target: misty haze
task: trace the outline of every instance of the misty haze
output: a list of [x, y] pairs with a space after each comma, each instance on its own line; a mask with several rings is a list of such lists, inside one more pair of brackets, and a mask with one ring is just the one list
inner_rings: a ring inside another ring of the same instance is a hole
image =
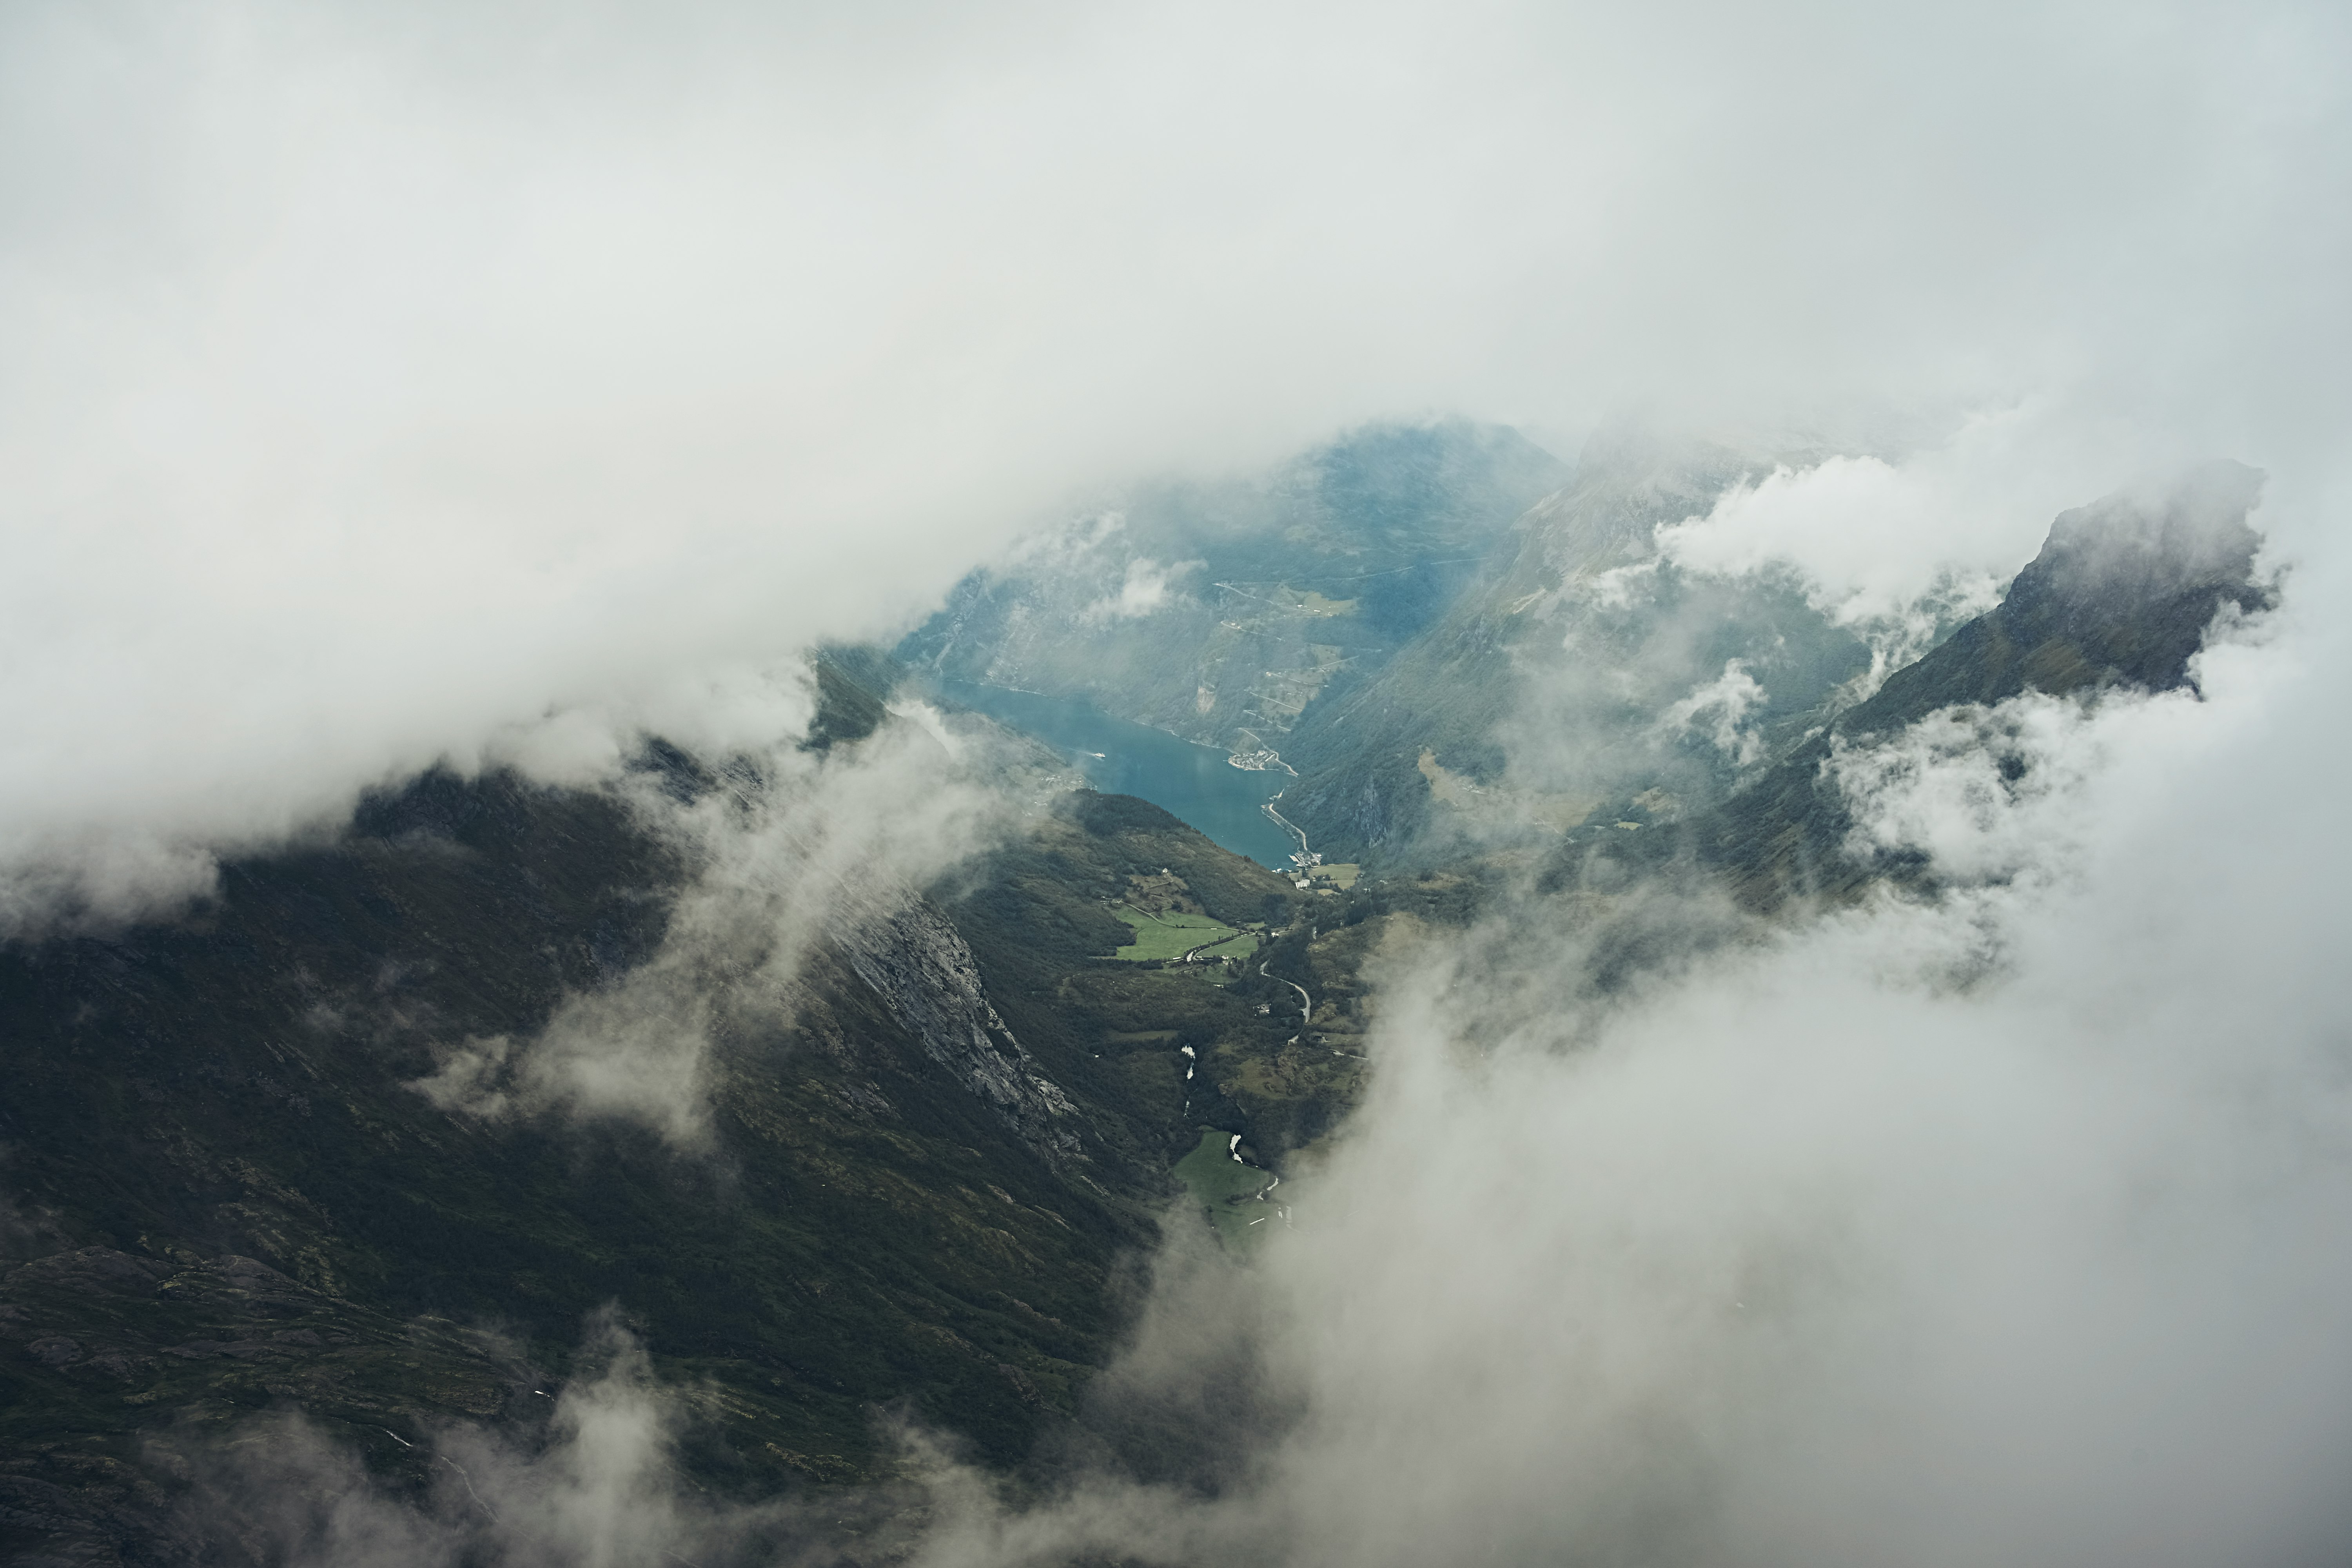
[[1906, 5], [611, 5], [24, 0], [0, 30], [0, 1568], [883, 1567], [2318, 1568], [2352, 1560], [2352, 11], [2313, 2]]

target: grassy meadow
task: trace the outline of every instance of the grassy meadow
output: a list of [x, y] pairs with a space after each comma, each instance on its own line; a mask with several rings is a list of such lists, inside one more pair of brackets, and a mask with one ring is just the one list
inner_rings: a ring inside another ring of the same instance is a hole
[[1175, 911], [1155, 916], [1127, 906], [1117, 910], [1118, 917], [1134, 930], [1134, 942], [1117, 950], [1114, 956], [1124, 961], [1168, 960], [1181, 958], [1187, 951], [1216, 943], [1214, 956], [1243, 956], [1255, 950], [1255, 940], [1250, 934], [1206, 915]]
[[1279, 1205], [1259, 1195], [1276, 1180], [1273, 1173], [1236, 1161], [1230, 1152], [1234, 1134], [1213, 1127], [1202, 1127], [1199, 1144], [1174, 1166], [1174, 1170], [1219, 1236], [1229, 1246], [1255, 1245], [1263, 1239], [1257, 1233], [1280, 1224]]

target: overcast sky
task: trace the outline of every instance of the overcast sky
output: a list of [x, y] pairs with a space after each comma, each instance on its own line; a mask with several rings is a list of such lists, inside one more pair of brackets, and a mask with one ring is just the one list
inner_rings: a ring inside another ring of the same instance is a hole
[[448, 755], [464, 763], [567, 711], [575, 762], [605, 731], [768, 724], [735, 699], [798, 644], [902, 621], [1003, 538], [1138, 473], [1243, 469], [1362, 418], [1456, 413], [1516, 423], [1565, 448], [1604, 411], [1637, 405], [1703, 419], [2011, 418], [2010, 533], [2031, 537], [2048, 495], [2081, 500], [2147, 462], [2224, 450], [2281, 471], [2274, 503], [2325, 492], [2344, 409], [2347, 23], [2332, 5], [863, 5], [30, 4], [0, 15], [0, 847], [17, 898], [202, 879], [201, 851], [335, 816], [360, 786]]

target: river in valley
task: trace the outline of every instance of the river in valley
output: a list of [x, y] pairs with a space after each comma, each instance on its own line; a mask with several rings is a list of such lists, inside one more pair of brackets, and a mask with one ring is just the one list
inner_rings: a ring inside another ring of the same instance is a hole
[[1283, 770], [1250, 771], [1230, 766], [1226, 752], [1186, 742], [1164, 731], [1115, 718], [1088, 703], [1031, 692], [959, 681], [939, 683], [940, 696], [952, 704], [980, 712], [1048, 746], [1066, 757], [1098, 792], [1135, 795], [1160, 806], [1225, 848], [1276, 868], [1285, 869], [1298, 842], [1262, 809], [1292, 780]]

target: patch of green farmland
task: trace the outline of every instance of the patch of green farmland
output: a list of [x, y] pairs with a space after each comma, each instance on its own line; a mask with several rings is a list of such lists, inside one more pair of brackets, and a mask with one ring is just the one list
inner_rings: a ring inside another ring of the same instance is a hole
[[1218, 956], [1246, 950], [1234, 944], [1234, 940], [1245, 934], [1206, 915], [1174, 912], [1156, 917], [1124, 906], [1116, 912], [1134, 931], [1135, 940], [1114, 953], [1118, 960], [1135, 961], [1178, 959], [1188, 951], [1212, 943], [1220, 944]]
[[1232, 938], [1207, 948], [1201, 953], [1202, 959], [1245, 958], [1255, 953], [1259, 944], [1259, 939], [1254, 932], [1239, 931]]
[[1281, 1224], [1279, 1205], [1258, 1195], [1271, 1187], [1275, 1173], [1238, 1162], [1231, 1154], [1234, 1133], [1204, 1126], [1199, 1144], [1172, 1168], [1223, 1242], [1235, 1247], [1255, 1246], [1263, 1239], [1262, 1234]]

